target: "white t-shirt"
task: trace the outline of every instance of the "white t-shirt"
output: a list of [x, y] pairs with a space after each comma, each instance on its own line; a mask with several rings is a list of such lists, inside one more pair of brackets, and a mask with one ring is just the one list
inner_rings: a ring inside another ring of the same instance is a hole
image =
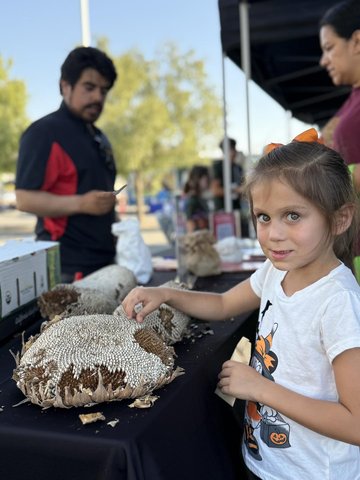
[[[269, 260], [250, 277], [252, 289], [261, 299], [256, 347], [250, 364], [266, 377], [293, 391], [308, 397], [337, 402], [338, 396], [332, 366], [333, 359], [345, 350], [360, 346], [360, 288], [350, 270], [343, 263], [320, 280], [289, 297], [284, 294], [281, 284], [286, 272], [275, 269]], [[360, 480], [360, 451], [359, 447], [325, 437], [306, 428], [265, 405], [248, 401], [246, 409], [243, 454], [247, 467], [264, 480], [316, 480]]]

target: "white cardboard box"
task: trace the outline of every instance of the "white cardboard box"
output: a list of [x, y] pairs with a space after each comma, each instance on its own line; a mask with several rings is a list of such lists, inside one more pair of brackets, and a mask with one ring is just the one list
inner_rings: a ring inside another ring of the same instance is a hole
[[60, 282], [60, 265], [59, 242], [51, 242], [27, 240], [10, 240], [0, 247], [0, 320], [18, 310], [37, 299], [41, 294], [53, 288], [56, 284]]

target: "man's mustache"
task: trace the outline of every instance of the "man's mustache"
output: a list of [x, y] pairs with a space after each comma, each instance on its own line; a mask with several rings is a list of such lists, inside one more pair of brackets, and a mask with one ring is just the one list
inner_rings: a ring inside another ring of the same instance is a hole
[[100, 109], [101, 111], [103, 107], [103, 105], [102, 104], [97, 102], [98, 103], [92, 103], [85, 106], [85, 108], [91, 108], [95, 107]]

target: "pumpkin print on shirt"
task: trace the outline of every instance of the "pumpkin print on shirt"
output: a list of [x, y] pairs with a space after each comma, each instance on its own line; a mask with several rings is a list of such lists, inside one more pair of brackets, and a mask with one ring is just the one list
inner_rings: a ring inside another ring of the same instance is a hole
[[[290, 427], [278, 412], [272, 408], [257, 402], [248, 402], [245, 414], [244, 440], [247, 450], [254, 459], [261, 461], [262, 459], [259, 449], [258, 439], [254, 436], [254, 430], [260, 430], [260, 440], [270, 448], [288, 448], [291, 446], [289, 441], [290, 433]], [[258, 335], [253, 356], [251, 362], [251, 366], [269, 380], [274, 381], [272, 374], [276, 369], [278, 364], [278, 359], [276, 354], [272, 349], [272, 342], [278, 326], [279, 325], [275, 323], [271, 331], [266, 337]], [[262, 314], [262, 320], [271, 303], [268, 302]]]

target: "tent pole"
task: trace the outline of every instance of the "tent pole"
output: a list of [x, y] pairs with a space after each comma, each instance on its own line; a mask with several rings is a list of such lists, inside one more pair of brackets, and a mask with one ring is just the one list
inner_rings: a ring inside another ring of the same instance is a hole
[[249, 6], [247, 0], [240, 0], [239, 6], [240, 32], [241, 59], [242, 69], [245, 75], [246, 110], [246, 125], [247, 137], [248, 155], [251, 160], [251, 153], [252, 155], [251, 146], [250, 117], [249, 92], [249, 83], [251, 76], [251, 67], [250, 44], [249, 14]]
[[82, 37], [82, 45], [86, 47], [91, 46], [90, 31], [89, 8], [89, 5], [88, 0], [80, 0], [81, 17]]
[[291, 125], [292, 113], [290, 110], [286, 110], [285, 112], [286, 120], [286, 128], [287, 142], [290, 142], [292, 137], [291, 130]]
[[227, 119], [226, 96], [226, 90], [225, 67], [225, 54], [226, 53], [222, 52], [222, 76], [223, 98], [223, 118], [224, 134], [223, 155], [224, 159], [222, 164], [223, 170], [223, 179], [224, 201], [225, 212], [232, 212], [231, 191], [231, 183], [230, 160], [230, 153], [228, 137], [227, 130]]

